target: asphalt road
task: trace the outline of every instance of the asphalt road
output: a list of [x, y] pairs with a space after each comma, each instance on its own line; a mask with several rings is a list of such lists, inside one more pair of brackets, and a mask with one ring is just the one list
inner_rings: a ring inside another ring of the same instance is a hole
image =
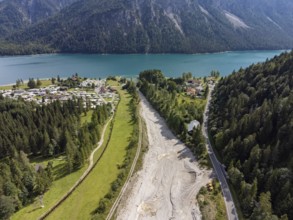
[[206, 140], [206, 145], [208, 152], [210, 158], [216, 175], [220, 183], [226, 207], [228, 218], [230, 220], [238, 220], [238, 216], [237, 213], [232, 196], [230, 191], [229, 186], [226, 180], [225, 171], [223, 165], [218, 161], [214, 152], [211, 145], [210, 141], [208, 137], [208, 112], [210, 103], [211, 95], [212, 92], [214, 88], [214, 86], [210, 86], [209, 89], [209, 95], [208, 95], [206, 107], [204, 113], [204, 117], [203, 121], [202, 132]]

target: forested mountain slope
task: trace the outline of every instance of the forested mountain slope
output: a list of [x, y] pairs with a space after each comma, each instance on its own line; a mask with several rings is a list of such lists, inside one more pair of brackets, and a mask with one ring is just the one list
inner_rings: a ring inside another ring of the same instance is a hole
[[26, 28], [31, 25], [41, 21], [55, 14], [65, 7], [76, 1], [77, 0], [2, 0], [0, 3], [0, 38], [5, 36], [11, 32]]
[[215, 88], [211, 105], [209, 125], [210, 133], [215, 142], [215, 146], [228, 169], [229, 178], [237, 192], [243, 213], [250, 219], [277, 219], [272, 213], [280, 217], [287, 214], [288, 219], [293, 219], [293, 98], [293, 52], [289, 52], [281, 55], [263, 63], [255, 64], [246, 69], [241, 69], [237, 72], [221, 80]]
[[[60, 52], [115, 53], [142, 53], [181, 52], [191, 53], [200, 52], [209, 52], [229, 50], [293, 48], [293, 5], [290, 1], [264, 0], [254, 1], [250, 0], [244, 1], [238, 0], [234, 1], [222, 0], [155, 0], [151, 1], [145, 0], [80, 0], [67, 7], [57, 15], [20, 33], [9, 36], [5, 39], [13, 44], [26, 45], [30, 43], [46, 46], [52, 50]], [[1, 53], [17, 53], [17, 48], [8, 48], [7, 43], [2, 45]]]

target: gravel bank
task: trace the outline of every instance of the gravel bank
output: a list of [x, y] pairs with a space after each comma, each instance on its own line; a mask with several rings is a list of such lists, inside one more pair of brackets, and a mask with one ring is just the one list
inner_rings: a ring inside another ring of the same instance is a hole
[[132, 182], [129, 186], [132, 188], [128, 190], [129, 194], [123, 196], [127, 197], [126, 201], [120, 204], [118, 208], [117, 215], [117, 220], [135, 220], [142, 219], [163, 220], [176, 219], [180, 220], [191, 219], [201, 219], [201, 214], [196, 200], [196, 196], [201, 187], [210, 181], [211, 172], [200, 168], [191, 151], [180, 141], [173, 135], [157, 112], [152, 108], [144, 97], [141, 97], [141, 116], [145, 119], [147, 127], [149, 142], [149, 150], [145, 156], [142, 170], [137, 173], [133, 178]]

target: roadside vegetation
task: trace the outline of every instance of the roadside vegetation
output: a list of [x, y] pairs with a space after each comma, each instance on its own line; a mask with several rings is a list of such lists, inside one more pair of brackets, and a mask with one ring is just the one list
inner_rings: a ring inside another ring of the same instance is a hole
[[199, 203], [200, 209], [202, 215], [202, 219], [205, 220], [227, 220], [227, 216], [226, 209], [223, 197], [221, 191], [221, 187], [219, 183], [216, 179], [212, 179], [214, 180], [210, 183], [210, 186], [206, 186], [202, 187], [198, 195], [197, 194], [197, 199]]
[[142, 169], [143, 165], [143, 161], [145, 153], [148, 151], [148, 147], [149, 145], [147, 129], [145, 121], [141, 118], [141, 124], [142, 122], [141, 129], [142, 127], [141, 146], [141, 152], [136, 165], [134, 173]]
[[[126, 189], [126, 191], [124, 191], [123, 195], [120, 200], [119, 203], [118, 207], [115, 209], [111, 219], [115, 219], [117, 218], [117, 214], [120, 207], [123, 207], [128, 199], [132, 189], [132, 184], [135, 183], [136, 180], [132, 178], [135, 178], [135, 173], [139, 171], [143, 168], [143, 163], [145, 154], [148, 150], [149, 145], [147, 129], [145, 120], [140, 116], [141, 130], [141, 134], [140, 132], [141, 138], [141, 143], [139, 155], [135, 165], [135, 167], [130, 180]], [[122, 186], [122, 188], [125, 183], [126, 185], [126, 181]], [[114, 206], [111, 206], [111, 210], [113, 207]], [[107, 217], [109, 217], [109, 212], [108, 215]], [[139, 111], [141, 110], [140, 108]], [[134, 162], [133, 160], [132, 163]], [[119, 190], [120, 191], [123, 189]]]

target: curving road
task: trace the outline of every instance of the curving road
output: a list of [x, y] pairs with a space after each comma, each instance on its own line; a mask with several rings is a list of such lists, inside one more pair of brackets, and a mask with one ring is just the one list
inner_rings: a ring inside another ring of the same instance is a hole
[[231, 193], [228, 184], [226, 180], [225, 171], [222, 164], [218, 161], [212, 148], [210, 141], [208, 137], [208, 111], [210, 103], [211, 95], [212, 92], [214, 88], [214, 86], [209, 86], [209, 92], [207, 100], [207, 102], [204, 113], [204, 117], [203, 121], [202, 132], [206, 140], [206, 145], [208, 152], [210, 158], [217, 177], [220, 183], [226, 207], [227, 215], [228, 219], [231, 220], [238, 220], [237, 212], [235, 207]]

